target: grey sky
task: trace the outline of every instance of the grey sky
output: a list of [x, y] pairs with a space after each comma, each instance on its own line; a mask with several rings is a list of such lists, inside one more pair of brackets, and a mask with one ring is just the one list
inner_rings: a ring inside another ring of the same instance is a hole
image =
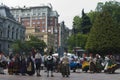
[[[74, 16], [79, 15], [80, 17], [81, 13], [81, 9], [82, 11], [83, 7], [85, 12], [89, 12], [91, 10], [95, 10], [96, 7], [98, 2], [102, 2], [109, 1], [111, 0], [0, 0], [0, 3], [2, 3], [8, 6], [9, 7], [14, 7], [18, 6], [23, 7], [25, 5], [26, 7], [33, 6], [39, 6], [41, 4], [46, 4], [51, 3], [53, 7], [53, 10], [56, 10], [59, 14], [60, 15], [59, 18], [59, 22], [64, 21], [65, 21], [65, 25], [70, 28], [72, 28], [72, 24]], [[120, 0], [116, 0], [119, 1], [120, 1]]]

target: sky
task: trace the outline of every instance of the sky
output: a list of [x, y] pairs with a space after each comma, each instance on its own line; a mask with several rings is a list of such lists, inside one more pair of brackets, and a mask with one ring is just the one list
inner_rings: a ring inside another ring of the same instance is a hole
[[[76, 16], [81, 16], [81, 12], [84, 7], [84, 12], [87, 13], [91, 11], [92, 10], [94, 11], [96, 7], [98, 2], [102, 2], [111, 1], [109, 0], [0, 0], [0, 3], [2, 3], [7, 6], [10, 7], [14, 7], [18, 6], [22, 7], [24, 6], [28, 7], [33, 6], [38, 6], [42, 4], [48, 5], [46, 4], [50, 3], [51, 3], [51, 4], [53, 8], [53, 10], [57, 11], [59, 15], [59, 23], [63, 21], [65, 22], [66, 28], [67, 26], [70, 30], [71, 29], [73, 24], [72, 25], [73, 21], [73, 18]], [[120, 0], [116, 0], [116, 1], [120, 1]]]

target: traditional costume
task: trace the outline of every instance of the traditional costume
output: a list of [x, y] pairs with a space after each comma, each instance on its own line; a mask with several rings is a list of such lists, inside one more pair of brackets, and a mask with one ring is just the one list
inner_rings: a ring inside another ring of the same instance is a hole
[[70, 69], [69, 64], [70, 62], [68, 56], [67, 58], [67, 53], [65, 53], [61, 60], [61, 73], [63, 77], [66, 77], [64, 76], [69, 77], [70, 73]]
[[56, 61], [55, 57], [53, 57], [51, 51], [50, 54], [46, 57], [46, 61], [47, 71], [47, 77], [49, 77], [49, 71], [51, 71], [51, 77], [53, 77], [53, 68]]

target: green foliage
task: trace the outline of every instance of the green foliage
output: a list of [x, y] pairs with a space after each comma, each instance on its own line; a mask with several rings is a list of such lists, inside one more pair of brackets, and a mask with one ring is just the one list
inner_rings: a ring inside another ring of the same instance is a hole
[[46, 47], [46, 43], [42, 40], [41, 40], [36, 37], [32, 36], [30, 36], [30, 41], [27, 41], [27, 45], [28, 44], [30, 48], [34, 48], [40, 50], [45, 48]]
[[15, 53], [20, 53], [27, 48], [26, 47], [26, 46], [23, 41], [18, 40], [16, 41], [12, 44], [12, 47]]
[[68, 42], [68, 49], [71, 50], [75, 47], [82, 47], [84, 50], [87, 38], [87, 35], [78, 33], [78, 34], [73, 35], [69, 37]]
[[75, 45], [75, 42], [74, 35], [73, 35], [69, 37], [67, 41], [68, 45], [68, 50], [72, 50]]
[[120, 25], [120, 11], [119, 13], [120, 9], [120, 2], [114, 1], [108, 1], [110, 2], [105, 2], [105, 4], [101, 3], [103, 2], [98, 3], [96, 10], [96, 11], [100, 12], [105, 11], [109, 12], [115, 22], [117, 22], [118, 25]]
[[[83, 33], [84, 34], [89, 33], [90, 30], [90, 34], [88, 34], [88, 40], [87, 40], [86, 49], [87, 50], [94, 53], [119, 53], [120, 51], [119, 52], [120, 46], [119, 47], [120, 43], [120, 38], [119, 40], [120, 34], [119, 35], [120, 29], [120, 2], [114, 1], [108, 1], [104, 3], [100, 2], [98, 4], [95, 11], [91, 11], [87, 14], [84, 13], [84, 10], [82, 10], [82, 17], [76, 16], [74, 18], [73, 23], [73, 27], [74, 35], [71, 36], [68, 41], [69, 47], [71, 49], [76, 46], [81, 47], [81, 43], [82, 44], [86, 43], [85, 41], [84, 43], [85, 39], [84, 41], [83, 39], [83, 43], [80, 41], [81, 39], [79, 35], [79, 33]], [[90, 28], [93, 27], [92, 29]]]
[[89, 52], [98, 53], [108, 54], [111, 53], [118, 53], [118, 51], [120, 48], [120, 38], [119, 40], [120, 35], [120, 33], [119, 35], [120, 30], [119, 26], [117, 26], [109, 13], [110, 12], [105, 11], [100, 13], [99, 13], [95, 21], [95, 23], [94, 23], [90, 33], [88, 37], [87, 44], [86, 43], [86, 48]]
[[81, 28], [81, 33], [85, 34], [89, 33], [92, 26], [92, 24], [90, 20], [89, 16], [87, 16], [84, 12], [84, 10], [82, 10], [82, 15]]
[[73, 20], [73, 23], [74, 33], [78, 33], [81, 32], [81, 18], [79, 16], [75, 16]]
[[12, 47], [14, 51], [14, 53], [21, 53], [26, 52], [27, 53], [32, 50], [33, 47], [35, 50], [40, 50], [40, 51], [44, 50], [45, 47], [46, 49], [46, 43], [42, 40], [38, 39], [37, 37], [31, 36], [30, 35], [30, 40], [28, 41], [19, 41], [21, 40], [15, 41], [12, 45]]
[[88, 15], [92, 24], [93, 24], [98, 13], [97, 11], [91, 11], [86, 15]]
[[78, 33], [76, 36], [75, 41], [76, 39], [76, 46], [79, 47], [83, 48], [84, 50], [85, 46], [87, 39], [87, 35], [86, 34], [82, 34]]

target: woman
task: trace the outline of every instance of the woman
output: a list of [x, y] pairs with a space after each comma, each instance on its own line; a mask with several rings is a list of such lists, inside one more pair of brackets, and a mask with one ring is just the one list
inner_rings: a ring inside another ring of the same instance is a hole
[[69, 77], [70, 73], [70, 67], [69, 66], [70, 60], [67, 56], [67, 53], [64, 53], [64, 55], [61, 59], [61, 73], [63, 77], [66, 77], [64, 76]]
[[21, 63], [20, 71], [23, 76], [26, 74], [27, 68], [27, 64], [25, 58], [25, 56], [22, 56]]
[[35, 73], [34, 61], [32, 59], [30, 55], [27, 59], [27, 74], [30, 75], [34, 75]]

